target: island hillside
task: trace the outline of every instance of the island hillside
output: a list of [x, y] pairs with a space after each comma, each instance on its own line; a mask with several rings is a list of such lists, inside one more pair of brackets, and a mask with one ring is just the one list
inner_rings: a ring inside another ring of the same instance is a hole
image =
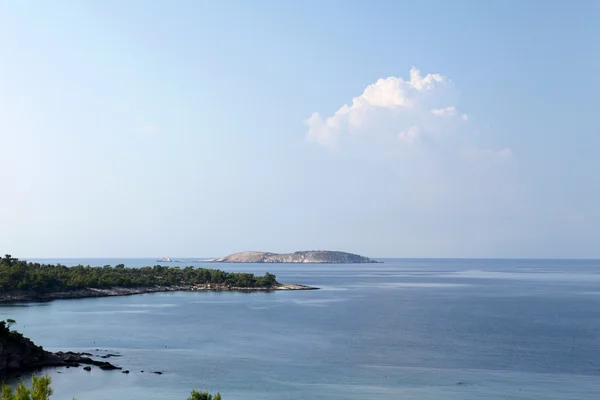
[[285, 290], [301, 290], [314, 289], [303, 285], [284, 284], [277, 281], [276, 276], [267, 272], [264, 276], [256, 276], [250, 273], [235, 273], [212, 269], [188, 267], [182, 268], [157, 265], [153, 267], [127, 268], [122, 264], [112, 267], [108, 265], [103, 267], [51, 265], [27, 262], [7, 255], [0, 259], [0, 301], [37, 301], [68, 298], [96, 297], [172, 291], [221, 290], [254, 291]]
[[206, 262], [241, 263], [379, 263], [379, 261], [355, 254], [345, 252], [333, 251], [299, 251], [292, 253], [287, 253], [281, 254], [266, 252], [249, 251], [232, 254], [224, 257], [213, 259], [203, 261]]

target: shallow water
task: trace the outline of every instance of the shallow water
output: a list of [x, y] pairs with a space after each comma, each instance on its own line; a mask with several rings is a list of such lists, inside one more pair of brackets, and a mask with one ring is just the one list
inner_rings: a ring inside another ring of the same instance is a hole
[[[221, 392], [226, 400], [261, 399], [381, 399], [597, 399], [600, 392], [600, 261], [498, 260], [393, 260], [383, 264], [363, 265], [218, 264], [223, 270], [275, 273], [280, 281], [318, 286], [322, 290], [266, 293], [189, 292], [161, 293], [121, 297], [55, 301], [48, 303], [16, 305], [0, 308], [0, 319], [11, 317], [18, 321], [16, 328], [48, 349], [86, 351], [101, 355], [107, 351], [123, 355], [111, 361], [131, 371], [128, 376], [117, 371], [70, 369], [49, 369], [55, 388], [55, 399], [186, 399], [191, 388]], [[71, 265], [79, 263], [97, 265], [124, 263], [128, 266], [154, 265], [154, 260], [124, 259], [118, 260], [43, 260]], [[160, 377], [148, 371], [163, 371]]]

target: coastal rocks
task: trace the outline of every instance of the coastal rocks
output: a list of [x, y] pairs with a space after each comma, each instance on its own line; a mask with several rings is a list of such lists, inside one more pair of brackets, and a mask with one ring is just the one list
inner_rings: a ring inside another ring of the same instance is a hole
[[[48, 301], [60, 299], [70, 299], [96, 297], [123, 296], [150, 293], [184, 291], [241, 291], [246, 292], [284, 290], [313, 290], [318, 288], [303, 285], [287, 284], [279, 284], [268, 287], [239, 287], [229, 286], [225, 284], [202, 284], [194, 285], [185, 285], [161, 286], [128, 288], [118, 287], [102, 289], [90, 288], [76, 290], [65, 292], [54, 292], [41, 294], [33, 292], [18, 292], [7, 294], [0, 294], [0, 302], [17, 302], [40, 301]], [[111, 355], [112, 358], [119, 355]]]
[[[100, 357], [100, 358], [107, 359], [111, 357], [121, 357], [121, 355], [117, 354], [112, 354], [111, 353], [101, 356]], [[83, 352], [82, 355], [84, 354]]]
[[113, 365], [109, 362], [93, 360], [85, 355], [87, 353], [61, 352], [53, 353], [45, 350], [41, 347], [36, 345], [29, 339], [17, 332], [11, 332], [4, 324], [0, 324], [0, 376], [12, 375], [45, 367], [79, 367], [81, 363], [90, 366], [97, 366], [103, 370], [113, 370], [122, 368]]
[[94, 364], [94, 365], [98, 365], [100, 369], [105, 370], [120, 370], [123, 368], [115, 366], [110, 363], [106, 362], [103, 363], [98, 364]]
[[137, 287], [129, 288], [121, 287], [105, 288], [101, 289], [95, 288], [86, 288], [68, 291], [64, 291], [44, 293], [40, 293], [33, 291], [19, 291], [8, 293], [4, 293], [0, 294], [0, 302], [8, 303], [13, 302], [48, 301], [60, 299], [71, 299], [116, 296], [122, 296], [160, 292], [180, 291], [190, 290], [188, 285], [186, 286], [167, 286]]
[[91, 366], [85, 366], [83, 369], [86, 371], [91, 371], [92, 367], [91, 369]]
[[206, 284], [192, 285], [186, 290], [193, 291], [226, 291], [249, 292], [267, 291], [284, 290], [316, 290], [319, 288], [296, 284], [291, 284], [279, 283], [275, 285], [270, 287], [244, 287], [230, 286], [226, 284]]
[[98, 361], [91, 358], [83, 355], [87, 353], [62, 352], [58, 352], [56, 353], [48, 353], [55, 357], [56, 363], [51, 366], [78, 366], [81, 364], [91, 365], [96, 366], [103, 370], [120, 370], [121, 368], [114, 365], [108, 362], [102, 361]]
[[318, 288], [304, 285], [296, 284], [287, 284], [283, 283], [276, 286], [276, 290], [318, 290]]
[[14, 332], [10, 332], [6, 326], [0, 324], [0, 376], [12, 372], [17, 373], [36, 365], [45, 366], [52, 362], [51, 353], [47, 352], [40, 347], [35, 345], [32, 341], [24, 337], [20, 333]]

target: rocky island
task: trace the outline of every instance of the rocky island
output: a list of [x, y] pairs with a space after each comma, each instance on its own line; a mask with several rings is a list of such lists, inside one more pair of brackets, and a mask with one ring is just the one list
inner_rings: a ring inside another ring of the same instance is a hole
[[190, 266], [183, 268], [158, 265], [139, 268], [127, 268], [122, 264], [115, 266], [94, 267], [79, 265], [71, 267], [26, 262], [7, 255], [0, 259], [0, 302], [43, 301], [62, 299], [93, 297], [118, 296], [157, 292], [184, 291], [263, 291], [286, 290], [310, 290], [315, 288], [303, 285], [281, 283], [276, 280], [276, 276], [267, 272], [264, 276], [256, 276], [250, 273], [241, 273], [227, 272], [215, 269], [197, 268]]
[[381, 262], [369, 258], [355, 254], [337, 251], [324, 251], [299, 251], [292, 253], [277, 254], [277, 253], [250, 251], [232, 254], [224, 257], [207, 260], [203, 260], [203, 262], [240, 263], [345, 263], [379, 263]]

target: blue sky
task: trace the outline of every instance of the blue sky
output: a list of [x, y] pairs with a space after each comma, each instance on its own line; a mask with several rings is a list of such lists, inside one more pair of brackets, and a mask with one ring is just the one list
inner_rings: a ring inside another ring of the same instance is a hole
[[0, 248], [19, 257], [218, 256], [242, 250], [290, 251], [309, 249], [343, 250], [379, 257], [600, 257], [600, 177], [598, 112], [600, 87], [600, 3], [595, 1], [477, 1], [370, 2], [298, 1], [149, 2], [145, 1], [0, 2], [0, 228]]

